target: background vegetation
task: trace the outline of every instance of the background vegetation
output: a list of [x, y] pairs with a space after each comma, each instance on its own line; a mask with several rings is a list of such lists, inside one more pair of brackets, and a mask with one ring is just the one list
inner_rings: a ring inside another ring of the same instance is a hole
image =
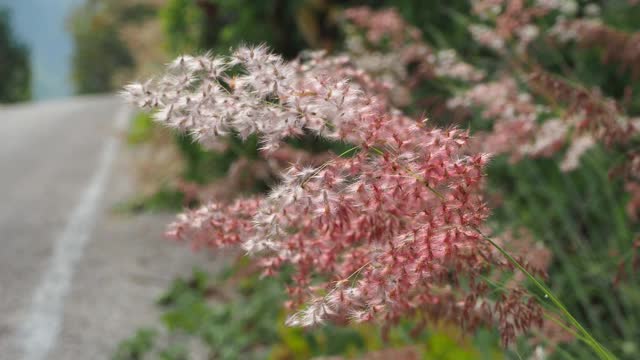
[[10, 14], [8, 10], [0, 7], [0, 80], [0, 103], [8, 103], [26, 101], [31, 98], [31, 66], [29, 60], [29, 53], [25, 46], [19, 42], [11, 31], [10, 20]]

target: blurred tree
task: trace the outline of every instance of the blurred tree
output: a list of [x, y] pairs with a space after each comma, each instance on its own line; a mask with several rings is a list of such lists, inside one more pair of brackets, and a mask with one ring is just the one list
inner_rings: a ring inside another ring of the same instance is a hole
[[29, 100], [31, 97], [31, 68], [29, 60], [29, 53], [26, 47], [15, 40], [10, 27], [10, 17], [8, 9], [0, 9], [0, 103], [9, 103]]
[[[127, 7], [118, 7], [119, 1], [111, 2], [100, 0], [93, 0], [77, 8], [71, 17], [69, 26], [74, 40], [75, 47], [73, 57], [73, 78], [77, 93], [97, 93], [106, 92], [116, 89], [121, 85], [116, 81], [116, 77], [121, 71], [134, 70], [135, 62], [129, 50], [120, 37], [120, 27], [124, 21], [136, 21], [147, 15], [149, 11], [145, 8], [138, 5]], [[134, 16], [126, 16], [122, 14], [136, 15]]]
[[223, 52], [240, 43], [266, 43], [276, 52], [290, 58], [295, 56], [302, 50], [308, 47], [326, 47], [329, 43], [311, 37], [325, 35], [317, 32], [331, 27], [327, 16], [332, 0], [276, 0], [267, 2], [248, 0], [169, 0], [161, 11], [161, 16], [167, 41], [167, 50], [173, 54], [190, 51], [213, 50], [217, 52]]

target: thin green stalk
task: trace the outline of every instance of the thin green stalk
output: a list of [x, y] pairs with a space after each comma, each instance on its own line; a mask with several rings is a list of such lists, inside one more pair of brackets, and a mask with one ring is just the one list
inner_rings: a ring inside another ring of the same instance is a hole
[[481, 230], [476, 227], [472, 228], [495, 248], [513, 265], [529, 278], [539, 290], [543, 292], [550, 300], [561, 312], [572, 325], [582, 334], [584, 342], [588, 344], [601, 359], [610, 360], [618, 359], [595, 339], [571, 314], [558, 298], [542, 283], [529, 272], [514, 258], [503, 248], [489, 237], [484, 234]]

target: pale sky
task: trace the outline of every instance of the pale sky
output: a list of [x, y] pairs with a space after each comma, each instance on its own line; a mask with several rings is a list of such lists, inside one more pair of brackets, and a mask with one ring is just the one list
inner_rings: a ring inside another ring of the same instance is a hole
[[73, 93], [73, 86], [71, 80], [71, 63], [72, 43], [71, 38], [65, 27], [66, 18], [74, 6], [80, 4], [84, 0], [0, 0], [0, 7], [8, 7], [11, 12], [10, 16], [14, 34], [30, 48], [33, 73], [33, 92], [35, 100], [41, 100], [68, 96]]

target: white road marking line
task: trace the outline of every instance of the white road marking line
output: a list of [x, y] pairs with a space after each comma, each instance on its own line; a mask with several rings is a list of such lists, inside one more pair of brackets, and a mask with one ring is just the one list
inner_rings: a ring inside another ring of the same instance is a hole
[[[112, 164], [115, 158], [120, 141], [119, 134], [113, 134], [108, 138], [103, 147], [96, 171], [81, 198], [80, 202], [74, 210], [61, 235], [56, 239], [52, 255], [41, 280], [33, 295], [27, 319], [22, 325], [17, 334], [21, 343], [23, 352], [23, 360], [38, 360], [45, 359], [56, 343], [61, 328], [65, 299], [71, 287], [75, 266], [78, 261], [82, 256], [85, 247], [90, 240], [90, 236], [96, 221], [100, 202], [106, 186]], [[115, 129], [119, 132], [125, 129], [130, 115], [130, 108], [124, 107], [116, 116]]]

